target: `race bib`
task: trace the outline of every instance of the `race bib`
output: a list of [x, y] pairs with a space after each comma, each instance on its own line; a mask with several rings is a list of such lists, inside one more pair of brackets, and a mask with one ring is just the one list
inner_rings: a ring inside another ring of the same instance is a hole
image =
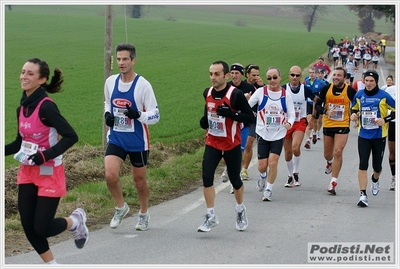
[[124, 113], [128, 109], [114, 107], [113, 110], [114, 119], [114, 123], [113, 130], [119, 132], [134, 132], [134, 129], [133, 120], [127, 117]]
[[38, 148], [38, 145], [34, 143], [25, 141], [22, 141], [20, 150], [14, 155], [14, 159], [15, 159], [24, 165], [35, 165], [35, 163], [33, 161], [28, 159], [29, 157], [30, 156], [36, 153]]
[[281, 111], [267, 111], [265, 115], [266, 117], [266, 127], [269, 128], [275, 128], [281, 125], [282, 123], [282, 116], [280, 112]]
[[337, 121], [343, 121], [344, 119], [344, 115], [345, 107], [346, 106], [342, 105], [329, 104], [329, 109], [333, 109], [334, 114], [332, 116], [328, 116], [329, 119]]
[[364, 111], [361, 113], [362, 119], [362, 127], [365, 129], [375, 129], [379, 128], [379, 126], [376, 122], [377, 116], [377, 112], [375, 111]]
[[295, 120], [296, 122], [300, 121], [301, 106], [296, 106], [296, 105], [294, 106], [295, 110]]
[[208, 132], [210, 134], [219, 137], [227, 137], [225, 118], [226, 117], [219, 116], [214, 112], [208, 112], [209, 127]]

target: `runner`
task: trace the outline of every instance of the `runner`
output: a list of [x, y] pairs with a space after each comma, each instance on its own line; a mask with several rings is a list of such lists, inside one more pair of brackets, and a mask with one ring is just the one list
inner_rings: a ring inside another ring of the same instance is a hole
[[[352, 102], [351, 117], [351, 121], [357, 122], [359, 136], [358, 141], [359, 165], [358, 177], [360, 192], [360, 196], [357, 205], [360, 207], [368, 207], [368, 199], [366, 189], [368, 182], [367, 172], [369, 163], [370, 154], [372, 153], [372, 162], [373, 172], [371, 176], [371, 194], [377, 196], [380, 190], [379, 177], [382, 171], [382, 162], [384, 154], [386, 142], [386, 137], [388, 132], [387, 127], [387, 123], [395, 118], [395, 101], [389, 93], [379, 89], [378, 85], [379, 75], [375, 70], [368, 70], [365, 74], [364, 78], [365, 82], [365, 90], [357, 92]], [[392, 113], [387, 113], [390, 109]]]
[[77, 208], [67, 217], [55, 217], [61, 198], [67, 195], [66, 180], [63, 161], [63, 154], [78, 141], [78, 136], [73, 128], [61, 114], [56, 104], [49, 98], [47, 93], [55, 94], [62, 91], [63, 76], [61, 70], [56, 68], [50, 82], [47, 83], [50, 73], [49, 64], [38, 58], [30, 58], [23, 66], [19, 77], [21, 87], [23, 91], [20, 105], [17, 109], [18, 130], [16, 139], [5, 146], [5, 157], [15, 153], [14, 157], [20, 164], [16, 182], [18, 187], [18, 210], [21, 224], [27, 239], [35, 250], [46, 264], [58, 264], [49, 245], [48, 238], [55, 236], [67, 230], [73, 235], [76, 247], [81, 249], [88, 243], [89, 231], [86, 225], [86, 212], [81, 208]]
[[[285, 159], [288, 171], [288, 179], [285, 185], [288, 188], [301, 186], [299, 178], [299, 167], [301, 151], [300, 152], [300, 147], [303, 140], [305, 131], [307, 126], [307, 97], [315, 101], [316, 101], [316, 97], [312, 90], [300, 83], [302, 71], [299, 66], [292, 66], [289, 71], [288, 77], [289, 75], [290, 82], [281, 87], [291, 92], [295, 111], [295, 120], [293, 126], [287, 131], [284, 142]], [[314, 121], [313, 117], [311, 121]]]
[[318, 118], [320, 114], [324, 114], [323, 124], [324, 142], [324, 157], [326, 160], [326, 164], [325, 173], [328, 174], [332, 173], [331, 181], [327, 190], [331, 195], [336, 195], [337, 180], [343, 161], [343, 151], [348, 139], [348, 134], [350, 131], [350, 114], [351, 102], [357, 91], [345, 83], [346, 72], [343, 68], [338, 67], [333, 71], [332, 83], [323, 87], [317, 100], [316, 105], [316, 114], [313, 118]]
[[272, 195], [273, 185], [277, 176], [277, 168], [285, 137], [286, 131], [292, 127], [295, 119], [295, 112], [291, 93], [280, 86], [281, 76], [279, 69], [275, 67], [269, 67], [266, 72], [268, 84], [261, 89], [257, 90], [251, 97], [249, 101], [250, 106], [258, 105], [256, 133], [258, 134], [258, 169], [260, 173], [260, 177], [257, 182], [257, 188], [260, 192], [264, 191], [262, 201], [272, 201]]
[[223, 61], [217, 61], [212, 63], [209, 69], [209, 75], [212, 85], [204, 90], [203, 95], [205, 99], [204, 114], [200, 121], [200, 126], [207, 131], [206, 135], [205, 148], [202, 164], [202, 174], [204, 198], [206, 202], [207, 211], [204, 221], [198, 228], [198, 232], [209, 232], [212, 228], [220, 223], [214, 209], [215, 197], [214, 175], [216, 167], [223, 157], [225, 160], [230, 181], [234, 188], [234, 192], [236, 203], [236, 229], [242, 231], [246, 229], [248, 225], [246, 213], [246, 208], [243, 202], [244, 185], [240, 177], [240, 172], [242, 159], [240, 127], [241, 123], [249, 123], [253, 121], [254, 115], [243, 92], [232, 86], [227, 83], [230, 73], [228, 64]]

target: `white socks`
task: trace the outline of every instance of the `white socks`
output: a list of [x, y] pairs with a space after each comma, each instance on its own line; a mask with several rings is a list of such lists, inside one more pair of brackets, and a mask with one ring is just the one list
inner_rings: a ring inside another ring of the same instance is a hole
[[207, 208], [207, 214], [208, 214], [212, 217], [216, 216], [215, 215], [214, 208]]
[[72, 221], [72, 225], [69, 229], [69, 231], [71, 231], [76, 230], [74, 229], [78, 226], [79, 222], [79, 221], [75, 216], [71, 215], [68, 217], [70, 217]]

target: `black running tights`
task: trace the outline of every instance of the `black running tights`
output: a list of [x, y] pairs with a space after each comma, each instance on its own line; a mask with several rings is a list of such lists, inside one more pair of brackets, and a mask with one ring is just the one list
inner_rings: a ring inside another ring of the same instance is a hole
[[39, 255], [49, 250], [49, 245], [47, 239], [49, 237], [57, 235], [66, 230], [67, 226], [67, 221], [63, 218], [54, 218], [60, 199], [61, 198], [43, 197], [37, 195], [38, 189], [34, 184], [20, 184], [18, 187], [19, 191], [18, 196], [18, 208], [20, 215], [21, 223], [27, 238]]

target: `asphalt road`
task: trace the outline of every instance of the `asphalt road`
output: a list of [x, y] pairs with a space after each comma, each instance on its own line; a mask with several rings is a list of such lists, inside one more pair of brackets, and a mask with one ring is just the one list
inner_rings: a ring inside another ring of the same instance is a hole
[[[385, 154], [380, 182], [382, 191], [376, 196], [372, 196], [368, 185], [369, 208], [359, 208], [356, 204], [358, 200], [358, 173], [357, 130], [352, 128], [344, 153], [343, 165], [339, 176], [336, 196], [332, 196], [326, 192], [331, 176], [325, 174], [325, 161], [323, 157], [323, 140], [319, 141], [308, 150], [302, 148], [300, 167], [301, 188], [284, 188], [287, 177], [286, 165], [282, 153], [279, 164], [278, 177], [274, 185], [272, 202], [262, 202], [262, 195], [255, 187], [258, 176], [257, 160], [253, 158], [250, 169], [250, 180], [245, 182], [245, 202], [249, 224], [246, 231], [240, 232], [235, 229], [235, 197], [229, 193], [230, 183], [224, 183], [217, 177], [215, 184], [217, 193], [215, 209], [221, 223], [208, 233], [198, 233], [197, 228], [202, 223], [206, 208], [201, 188], [181, 197], [150, 208], [151, 217], [149, 230], [143, 232], [135, 231], [137, 216], [124, 219], [120, 227], [114, 230], [107, 227], [91, 232], [88, 244], [82, 249], [77, 249], [72, 239], [52, 246], [52, 250], [58, 262], [64, 266], [73, 265], [73, 269], [88, 266], [95, 268], [147, 268], [151, 267], [196, 268], [214, 267], [261, 268], [311, 268], [343, 267], [343, 263], [325, 263], [311, 264], [308, 260], [308, 243], [312, 242], [343, 245], [347, 244], [388, 242], [394, 245], [400, 241], [396, 232], [396, 211], [399, 215], [399, 207], [395, 208], [396, 195], [399, 202], [399, 194], [389, 190], [390, 174], [387, 149]], [[44, 265], [35, 251], [6, 258], [3, 264], [4, 268], [14, 268], [19, 265]], [[392, 254], [390, 263], [347, 263], [345, 267], [366, 265], [370, 268], [380, 268], [386, 265], [390, 268], [397, 268], [400, 262], [394, 263]], [[380, 79], [379, 86], [383, 85], [389, 69], [395, 67], [386, 65], [381, 57], [378, 68]], [[368, 171], [368, 176], [372, 171], [371, 166]], [[356, 78], [362, 73], [360, 69]]]

